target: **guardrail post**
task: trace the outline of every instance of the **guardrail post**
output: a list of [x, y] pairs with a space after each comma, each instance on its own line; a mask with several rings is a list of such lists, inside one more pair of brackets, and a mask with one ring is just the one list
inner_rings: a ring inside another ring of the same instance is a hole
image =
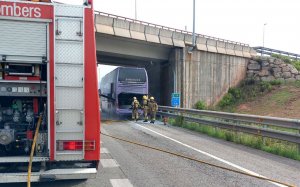
[[[298, 153], [300, 156], [300, 144], [298, 144]], [[300, 134], [300, 129], [299, 131], [299, 136]]]
[[[263, 141], [263, 145], [266, 145], [266, 139], [263, 135], [262, 139]], [[263, 125], [263, 128], [266, 129], [267, 129], [267, 125]]]
[[[236, 130], [234, 130], [234, 131], [236, 137], [236, 141], [237, 139], [239, 143], [240, 139], [240, 133]], [[236, 121], [237, 125], [241, 125], [240, 121]]]

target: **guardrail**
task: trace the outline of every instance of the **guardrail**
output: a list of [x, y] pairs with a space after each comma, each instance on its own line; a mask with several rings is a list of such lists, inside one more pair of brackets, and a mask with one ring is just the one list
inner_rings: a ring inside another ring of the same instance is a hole
[[[295, 130], [300, 132], [300, 119], [294, 119], [280, 118], [264, 116], [251, 115], [231, 113], [213, 111], [201, 110], [190, 109], [178, 108], [163, 106], [159, 106], [158, 116], [159, 115], [171, 117], [177, 117], [181, 116], [187, 121], [194, 122], [202, 124], [235, 131], [241, 132], [277, 139], [283, 140], [294, 143], [298, 144], [300, 149], [300, 133], [293, 133], [267, 128], [266, 127], [271, 126], [278, 127]], [[257, 126], [253, 126], [254, 123]], [[263, 125], [264, 127], [258, 127]]]
[[300, 54], [292, 53], [284, 51], [273, 49], [259, 46], [257, 47], [253, 47], [257, 52], [258, 53], [264, 55], [269, 55], [271, 56], [273, 54], [277, 54], [287, 56], [291, 58], [300, 59]]
[[[116, 15], [103, 12], [97, 11], [93, 11], [97, 14], [109, 17], [118, 19], [125, 20], [129, 22], [131, 22], [145, 25], [154, 27], [171, 31], [178, 32], [184, 34], [188, 34], [192, 35], [193, 33], [191, 32], [179, 29], [177, 29], [169, 27], [156, 24], [143, 21], [137, 20], [130, 18], [125, 17]], [[196, 37], [203, 37], [209, 39], [211, 39], [224, 42], [241, 45], [242, 46], [249, 46], [249, 44], [246, 44], [229, 40], [219, 38], [206, 35], [198, 34], [196, 34]]]

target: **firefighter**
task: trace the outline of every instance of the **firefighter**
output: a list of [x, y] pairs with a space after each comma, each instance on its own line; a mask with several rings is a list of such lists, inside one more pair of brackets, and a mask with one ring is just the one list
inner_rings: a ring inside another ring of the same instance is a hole
[[156, 116], [156, 113], [158, 109], [158, 106], [155, 100], [154, 101], [154, 97], [150, 97], [150, 102], [148, 104], [150, 115], [151, 121], [149, 122], [154, 124]]
[[132, 119], [137, 121], [139, 117], [139, 115], [138, 110], [140, 106], [139, 102], [136, 97], [133, 97], [132, 108]]
[[148, 122], [148, 109], [149, 111], [148, 102], [148, 97], [149, 96], [145, 95], [143, 97], [142, 109], [143, 109], [144, 122]]

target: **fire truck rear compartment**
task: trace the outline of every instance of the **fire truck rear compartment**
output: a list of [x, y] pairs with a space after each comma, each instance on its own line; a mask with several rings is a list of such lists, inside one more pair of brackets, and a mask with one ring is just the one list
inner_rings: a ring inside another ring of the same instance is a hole
[[48, 81], [48, 72], [49, 60], [48, 53], [49, 49], [48, 38], [48, 23], [22, 20], [12, 20], [0, 19], [0, 37], [2, 35], [0, 49], [0, 159], [4, 160], [9, 157], [24, 156], [28, 157], [30, 153], [34, 135], [39, 115], [44, 112], [43, 118], [35, 150], [35, 156], [49, 157], [48, 144], [48, 128], [47, 111], [43, 111], [47, 109]]
[[[95, 59], [94, 38], [88, 39], [94, 34], [94, 26], [91, 21], [94, 15], [90, 5], [77, 6], [55, 3], [36, 3], [24, 1], [8, 1], [0, 2], [0, 6], [7, 9], [0, 19], [0, 34], [1, 38], [0, 53], [0, 183], [21, 182], [27, 182], [27, 169], [34, 136], [40, 114], [42, 114], [42, 122], [39, 130], [33, 158], [33, 163], [31, 182], [35, 181], [90, 178], [96, 176], [100, 152], [99, 133], [97, 133], [100, 127], [98, 118], [90, 115], [97, 111], [85, 113], [93, 108], [100, 108], [88, 99], [85, 103], [86, 91], [91, 92], [98, 91], [86, 79], [96, 80], [96, 75], [93, 74]], [[20, 16], [12, 10], [17, 9], [24, 9], [34, 8], [39, 12], [35, 15]], [[92, 71], [87, 78], [85, 76], [86, 71]], [[86, 119], [86, 115], [92, 116]], [[91, 126], [96, 128], [91, 130]], [[87, 96], [93, 98], [96, 96]]]

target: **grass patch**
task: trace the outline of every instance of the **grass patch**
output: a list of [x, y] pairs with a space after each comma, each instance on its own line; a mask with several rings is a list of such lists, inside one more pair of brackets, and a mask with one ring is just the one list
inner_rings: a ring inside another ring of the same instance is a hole
[[281, 127], [273, 126], [268, 126], [267, 128], [279, 131], [281, 131], [293, 133], [297, 133], [300, 131], [296, 129], [294, 129]]
[[275, 85], [280, 85], [284, 83], [282, 80], [274, 79], [276, 80], [269, 81], [270, 84], [274, 86]]
[[273, 94], [270, 98], [270, 100], [275, 102], [279, 105], [285, 104], [293, 95], [293, 94], [285, 90], [278, 92]]
[[284, 141], [268, 138], [263, 138], [260, 136], [253, 135], [239, 132], [235, 132], [214, 127], [200, 124], [196, 123], [189, 123], [185, 121], [183, 117], [178, 117], [175, 119], [170, 118], [168, 122], [172, 125], [177, 126], [184, 128], [201, 133], [207, 134], [207, 135], [221, 139], [239, 144], [245, 145], [253, 148], [262, 150], [271, 153], [285, 157], [300, 161], [300, 154], [298, 153], [298, 149], [297, 144], [292, 143]]
[[289, 92], [288, 90], [274, 91], [277, 88], [284, 86], [290, 86], [300, 88], [300, 81], [290, 82], [284, 82], [280, 80], [274, 80], [269, 82], [263, 81], [257, 81], [250, 79], [243, 81], [238, 87], [229, 89], [228, 92], [216, 106], [207, 107], [208, 109], [213, 110], [228, 112], [236, 112], [238, 106], [243, 103], [254, 101], [258, 97], [262, 97], [271, 92], [272, 90], [272, 96], [264, 102], [271, 103], [276, 103], [276, 105], [282, 105], [289, 101], [293, 97], [295, 96], [293, 92]]
[[300, 80], [298, 80], [292, 83], [293, 85], [294, 86], [298, 88], [300, 88]]
[[217, 106], [212, 109], [213, 110], [220, 110], [228, 112], [235, 112], [237, 106], [242, 103], [254, 100], [256, 97], [265, 95], [265, 94], [270, 92], [273, 88], [282, 84], [282, 82], [277, 80], [272, 82], [256, 81], [252, 79], [247, 79], [242, 82], [239, 87], [229, 89], [228, 92], [222, 99]]

